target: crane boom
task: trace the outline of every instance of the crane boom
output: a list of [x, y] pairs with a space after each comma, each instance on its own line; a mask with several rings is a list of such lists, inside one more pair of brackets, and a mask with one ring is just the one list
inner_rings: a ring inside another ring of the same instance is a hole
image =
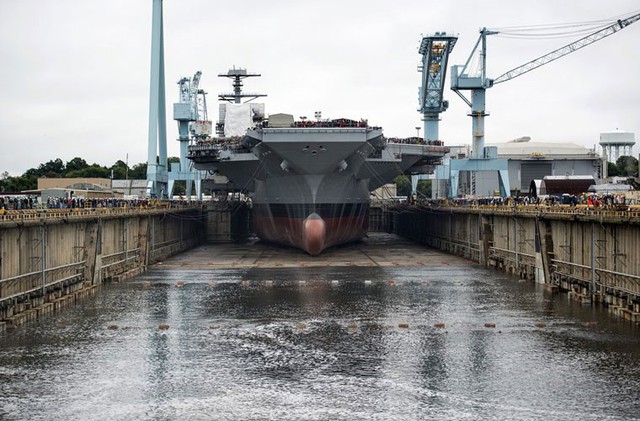
[[507, 81], [526, 73], [539, 67], [573, 52], [611, 35], [637, 21], [640, 20], [640, 13], [624, 19], [620, 19], [608, 26], [569, 44], [555, 50], [531, 61], [508, 71], [493, 80], [493, 85]]
[[419, 107], [418, 111], [423, 114], [424, 128], [424, 139], [429, 141], [434, 140], [439, 140], [439, 127], [440, 114], [448, 108], [448, 101], [443, 99], [443, 92], [449, 55], [457, 41], [457, 36], [452, 35], [444, 32], [437, 32], [433, 35], [423, 37], [419, 48], [419, 52], [422, 56], [421, 64], [417, 70], [422, 73], [421, 81], [422, 81], [419, 91]]

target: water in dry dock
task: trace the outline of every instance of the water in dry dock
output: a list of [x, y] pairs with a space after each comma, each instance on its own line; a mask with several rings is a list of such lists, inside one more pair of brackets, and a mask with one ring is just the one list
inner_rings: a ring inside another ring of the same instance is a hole
[[588, 307], [569, 302], [564, 295], [551, 296], [535, 285], [387, 236], [374, 236], [364, 243], [332, 250], [319, 259], [265, 245], [243, 246], [208, 246], [156, 265], [145, 275], [125, 283], [106, 286], [94, 297], [50, 318], [0, 336], [0, 419], [63, 420], [378, 420], [468, 419], [625, 420], [640, 416], [640, 336], [637, 328]]

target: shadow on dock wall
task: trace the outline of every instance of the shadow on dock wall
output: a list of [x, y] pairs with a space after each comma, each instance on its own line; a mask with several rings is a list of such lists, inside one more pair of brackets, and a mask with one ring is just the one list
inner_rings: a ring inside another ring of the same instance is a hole
[[192, 208], [176, 209], [135, 209], [131, 208], [99, 211], [70, 210], [64, 213], [49, 214], [43, 211], [39, 217], [0, 221], [0, 331], [35, 319], [92, 294], [104, 282], [124, 280], [144, 272], [148, 265], [201, 244], [204, 240], [204, 215], [201, 209]]
[[567, 291], [572, 299], [582, 303], [602, 304], [615, 314], [625, 319], [640, 322], [640, 263], [637, 258], [640, 254], [640, 216], [616, 211], [574, 211], [558, 208], [495, 209], [469, 208], [433, 208], [414, 206], [399, 206], [391, 210], [394, 216], [394, 233], [417, 242], [512, 274], [544, 284], [550, 289]]

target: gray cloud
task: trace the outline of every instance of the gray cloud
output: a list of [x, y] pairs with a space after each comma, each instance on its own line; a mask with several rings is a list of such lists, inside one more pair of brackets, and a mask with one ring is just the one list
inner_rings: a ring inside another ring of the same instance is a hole
[[[260, 1], [216, 2], [201, 0], [164, 0], [165, 48], [169, 155], [178, 155], [177, 129], [171, 118], [171, 103], [177, 99], [177, 79], [203, 70], [202, 87], [208, 91], [211, 116], [217, 115], [216, 93], [231, 90], [227, 80], [216, 77], [234, 64], [262, 74], [263, 78], [247, 81], [246, 90], [267, 93], [266, 112], [285, 112], [307, 116], [320, 109], [325, 117], [368, 118], [372, 124], [383, 126], [386, 136], [412, 136], [421, 120], [416, 110], [419, 79], [417, 50], [421, 34], [444, 30], [457, 32], [461, 36], [449, 62], [463, 64], [476, 40], [478, 28], [601, 20], [638, 9], [636, 0], [564, 2], [541, 0], [533, 2], [485, 1], [432, 2], [413, 0], [398, 2], [385, 1], [265, 2]], [[0, 170], [19, 175], [29, 168], [58, 157], [67, 161], [77, 156], [108, 166], [129, 154], [130, 164], [146, 161], [152, 0], [0, 0], [0, 133], [1, 139]], [[487, 92], [487, 141], [502, 141], [525, 135], [541, 141], [574, 142], [592, 147], [601, 132], [617, 128], [640, 133], [638, 102], [640, 61], [636, 55], [640, 22], [623, 31], [571, 55]], [[567, 39], [534, 42], [491, 37], [488, 49], [489, 76], [494, 76], [571, 41]], [[445, 95], [452, 105], [442, 118], [440, 133], [447, 144], [470, 143], [471, 127], [467, 106], [448, 89]]]

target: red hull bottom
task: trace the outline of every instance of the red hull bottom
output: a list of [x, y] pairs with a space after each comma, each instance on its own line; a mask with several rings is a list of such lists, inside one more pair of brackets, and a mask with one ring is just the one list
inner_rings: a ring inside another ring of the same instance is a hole
[[314, 213], [305, 218], [278, 217], [264, 216], [253, 216], [254, 231], [261, 239], [281, 244], [293, 246], [301, 249], [312, 255], [319, 255], [325, 248], [361, 239], [365, 236], [368, 230], [368, 215], [347, 216], [324, 219]]

